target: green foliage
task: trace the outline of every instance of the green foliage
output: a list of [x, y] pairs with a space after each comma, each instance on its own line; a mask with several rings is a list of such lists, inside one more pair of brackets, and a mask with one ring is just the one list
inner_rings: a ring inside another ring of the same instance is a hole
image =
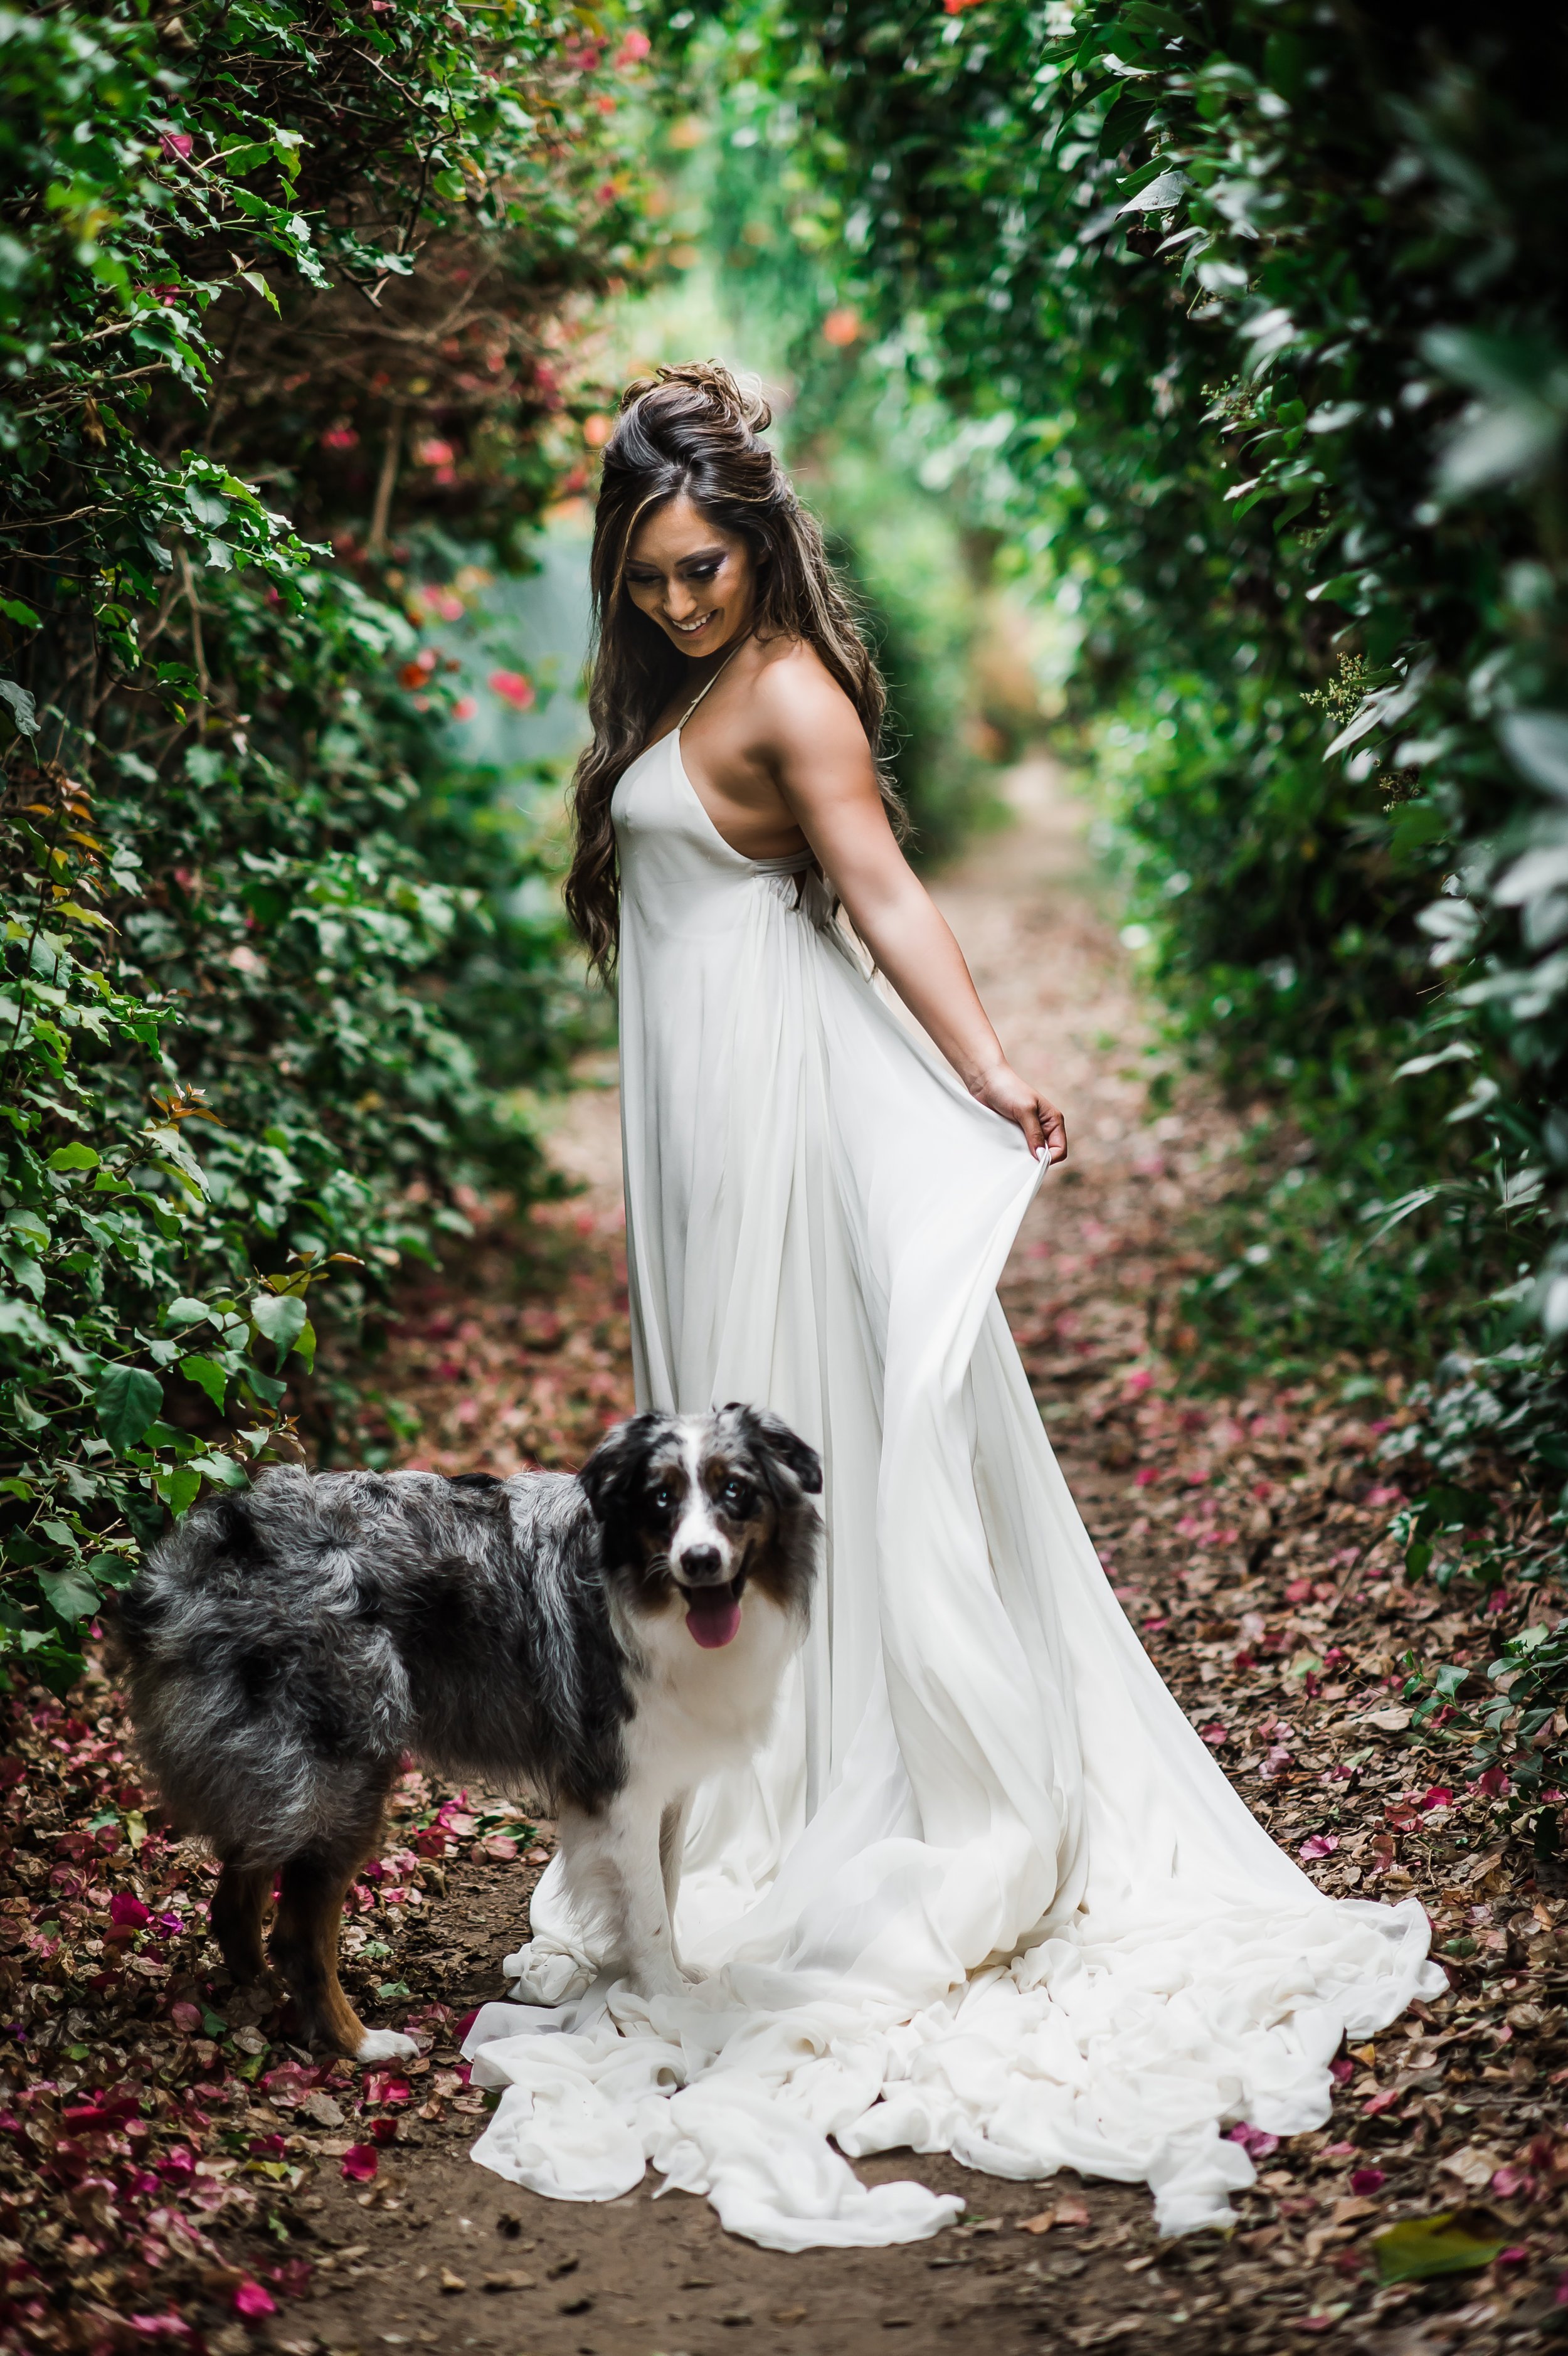
[[[992, 422], [1013, 477], [1017, 560], [1080, 633], [1074, 706], [1106, 772], [1148, 967], [1194, 1044], [1236, 1085], [1287, 1105], [1324, 1170], [1340, 1233], [1419, 1270], [1402, 1297], [1406, 1333], [1521, 1348], [1520, 1370], [1551, 1384], [1568, 1316], [1568, 1107], [1565, 1102], [1568, 747], [1562, 513], [1568, 365], [1561, 262], [1568, 177], [1555, 102], [1563, 59], [1554, 20], [1515, 16], [1505, 29], [1445, 10], [1417, 31], [1344, 1], [1245, 0], [1219, 16], [1185, 0], [949, 0], [945, 10], [846, 0], [814, 39], [767, 5], [730, 11], [737, 69], [786, 122], [843, 300], [900, 333], [955, 415]], [[1286, 1302], [1268, 1254], [1231, 1287], [1220, 1325], [1249, 1299], [1258, 1326]], [[1304, 1284], [1332, 1319], [1341, 1298], [1333, 1252], [1326, 1281]]]
[[[394, 561], [451, 569], [440, 535], [455, 524], [504, 539], [527, 523], [582, 451], [559, 372], [541, 379], [538, 349], [569, 346], [562, 310], [639, 261], [627, 234], [634, 180], [598, 101], [604, 27], [567, 9], [194, 5], [173, 15], [116, 1], [0, 19], [0, 340], [7, 378], [0, 435], [5, 977], [0, 984], [0, 1445], [5, 1557], [0, 1647], [61, 1688], [80, 1667], [77, 1629], [163, 1521], [293, 1440], [290, 1387], [314, 1365], [320, 1287], [339, 1320], [357, 1315], [400, 1262], [461, 1227], [464, 1183], [538, 1183], [538, 1156], [506, 1093], [560, 1075], [579, 1007], [548, 892], [519, 890], [552, 856], [528, 795], [453, 758], [453, 691]], [[280, 494], [333, 535], [349, 570], [272, 509]], [[344, 462], [362, 437], [352, 418], [382, 430], [372, 482]], [[403, 352], [406, 380], [377, 367], [378, 338]]]

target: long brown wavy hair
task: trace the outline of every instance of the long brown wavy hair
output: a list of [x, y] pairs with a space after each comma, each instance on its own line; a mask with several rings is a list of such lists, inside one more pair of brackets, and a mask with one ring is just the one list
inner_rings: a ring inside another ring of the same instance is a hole
[[573, 793], [574, 853], [564, 893], [567, 912], [601, 978], [611, 980], [618, 948], [620, 889], [611, 803], [614, 788], [677, 692], [690, 665], [633, 602], [623, 577], [633, 534], [646, 515], [685, 494], [709, 522], [746, 541], [755, 564], [757, 587], [752, 633], [763, 640], [780, 636], [810, 645], [856, 707], [895, 827], [904, 831], [903, 812], [880, 763], [886, 691], [849, 602], [827, 557], [819, 527], [797, 497], [773, 451], [760, 438], [772, 422], [769, 406], [716, 362], [667, 368], [628, 385], [604, 455], [591, 562], [594, 630], [588, 705], [594, 735], [577, 765]]

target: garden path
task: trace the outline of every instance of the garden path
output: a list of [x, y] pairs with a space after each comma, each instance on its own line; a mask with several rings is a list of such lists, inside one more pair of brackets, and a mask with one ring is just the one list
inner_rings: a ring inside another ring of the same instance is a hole
[[[904, 2154], [865, 2164], [869, 2180], [911, 2172], [970, 2201], [966, 2220], [929, 2245], [785, 2257], [725, 2237], [705, 2202], [642, 2188], [601, 2209], [520, 2195], [467, 2158], [485, 2111], [456, 2061], [463, 2016], [502, 1986], [552, 1833], [519, 1795], [455, 1794], [407, 1777], [381, 1860], [361, 1874], [345, 1934], [346, 1982], [371, 2019], [408, 2025], [430, 2050], [407, 2072], [363, 2072], [297, 2050], [268, 1991], [230, 1987], [205, 1933], [211, 1867], [160, 1833], [124, 1762], [125, 1726], [101, 1669], [64, 1710], [36, 1687], [16, 1713], [5, 1775], [16, 1844], [0, 1854], [0, 1970], [33, 2078], [0, 2145], [6, 2259], [27, 2347], [91, 2351], [199, 2329], [213, 2356], [241, 2356], [257, 2340], [294, 2356], [443, 2349], [459, 2356], [859, 2356], [870, 2345], [1012, 2356], [1040, 2342], [1275, 2356], [1316, 2334], [1375, 2356], [1534, 2349], [1568, 2308], [1564, 2019], [1568, 1904], [1509, 1834], [1506, 1778], [1470, 1774], [1465, 1742], [1413, 1730], [1403, 1691], [1408, 1653], [1484, 1665], [1531, 1599], [1407, 1586], [1386, 1529], [1399, 1495], [1378, 1445], [1403, 1415], [1399, 1377], [1367, 1368], [1214, 1400], [1181, 1393], [1167, 1358], [1204, 1204], [1236, 1178], [1239, 1129], [1201, 1085], [1158, 1076], [1144, 1012], [1086, 852], [1084, 813], [1047, 765], [1013, 774], [1011, 815], [937, 883], [1011, 1054], [1068, 1108], [1073, 1155], [1029, 1211], [1002, 1290], [1036, 1394], [1115, 1589], [1174, 1690], [1258, 1815], [1328, 1890], [1421, 1897], [1455, 1982], [1451, 1995], [1339, 2059], [1333, 2123], [1285, 2143], [1251, 2136], [1260, 2173], [1231, 2235], [1158, 2244], [1144, 2190], [1099, 2183], [1008, 2184]], [[577, 1462], [630, 1399], [613, 1091], [602, 1086], [567, 1105], [550, 1150], [583, 1191], [518, 1217], [477, 1205], [475, 1238], [398, 1299], [364, 1444], [446, 1471]]]
[[[1025, 1221], [1002, 1291], [1044, 1414], [1117, 1590], [1170, 1682], [1264, 1821], [1329, 1889], [1421, 1895], [1452, 1943], [1457, 1994], [1341, 2062], [1346, 2094], [1329, 2130], [1257, 2148], [1261, 2176], [1231, 2243], [1157, 2244], [1142, 2191], [1101, 2184], [1006, 2185], [922, 2158], [922, 2179], [967, 2193], [970, 2221], [933, 2246], [784, 2258], [725, 2237], [704, 2203], [642, 2190], [605, 2209], [564, 2209], [518, 2194], [466, 2161], [474, 2117], [452, 2110], [423, 2132], [441, 2149], [390, 2160], [394, 2187], [338, 2195], [339, 2226], [367, 2245], [310, 2319], [329, 2345], [437, 2344], [574, 2356], [733, 2349], [850, 2356], [886, 2330], [906, 2350], [1118, 2344], [1268, 2351], [1318, 2331], [1411, 2356], [1461, 2334], [1472, 2348], [1527, 2344], [1551, 2300], [1540, 2222], [1568, 2172], [1568, 2147], [1549, 2133], [1558, 2080], [1533, 2048], [1560, 2027], [1563, 1910], [1494, 1837], [1495, 1794], [1444, 1790], [1409, 1747], [1399, 1658], [1417, 1624], [1462, 1652], [1466, 1617], [1399, 1583], [1385, 1528], [1397, 1494], [1374, 1462], [1378, 1433], [1398, 1416], [1399, 1380], [1254, 1392], [1220, 1403], [1182, 1398], [1158, 1350], [1182, 1277], [1200, 1263], [1180, 1239], [1202, 1203], [1232, 1181], [1237, 1123], [1190, 1080], [1150, 1101], [1149, 1024], [1086, 849], [1086, 814], [1051, 764], [1034, 760], [1011, 774], [1009, 823], [982, 836], [936, 885], [1011, 1055], [1069, 1110], [1072, 1158]], [[535, 1216], [524, 1260], [505, 1226], [482, 1233], [472, 1265], [432, 1283], [392, 1343], [388, 1384], [423, 1420], [413, 1459], [445, 1468], [575, 1459], [628, 1399], [616, 1108], [610, 1069], [564, 1108], [550, 1151], [583, 1193]], [[523, 1905], [517, 1866], [485, 1860], [476, 1840], [453, 1867], [449, 1906], [465, 1927], [440, 1933], [454, 2009], [500, 1992], [498, 1957], [516, 1942]], [[1473, 2244], [1517, 2253], [1432, 2284], [1380, 2286], [1368, 2238], [1393, 2218], [1457, 2209]], [[869, 2179], [908, 2170], [908, 2158], [869, 2164]]]

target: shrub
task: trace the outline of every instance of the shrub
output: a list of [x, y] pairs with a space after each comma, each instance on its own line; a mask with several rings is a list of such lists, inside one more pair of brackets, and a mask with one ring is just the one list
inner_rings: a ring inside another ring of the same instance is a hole
[[[557, 923], [515, 887], [549, 859], [525, 800], [453, 758], [451, 681], [422, 637], [405, 569], [450, 570], [453, 530], [510, 543], [580, 458], [571, 307], [638, 265], [634, 176], [597, 96], [610, 69], [603, 33], [565, 9], [506, 18], [444, 6], [183, 5], [178, 15], [112, 1], [0, 20], [0, 331], [8, 380], [0, 457], [5, 966], [0, 1396], [5, 1518], [0, 1648], [62, 1687], [80, 1667], [79, 1628], [163, 1519], [293, 1440], [287, 1383], [313, 1360], [318, 1286], [351, 1318], [400, 1261], [457, 1226], [463, 1181], [538, 1182], [531, 1141], [502, 1114], [498, 1087], [560, 1073], [577, 1012]], [[379, 454], [368, 481], [347, 461], [369, 436]], [[333, 530], [337, 561], [294, 528]]]

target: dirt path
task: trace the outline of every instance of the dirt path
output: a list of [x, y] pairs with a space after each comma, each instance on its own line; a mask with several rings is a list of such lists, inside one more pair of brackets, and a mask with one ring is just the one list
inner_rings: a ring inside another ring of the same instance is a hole
[[[1498, 1779], [1467, 1775], [1467, 1752], [1418, 1744], [1401, 1690], [1410, 1646], [1484, 1665], [1531, 1601], [1405, 1587], [1384, 1531], [1398, 1494], [1377, 1461], [1379, 1436], [1399, 1419], [1399, 1382], [1184, 1400], [1150, 1343], [1185, 1267], [1181, 1215], [1226, 1181], [1232, 1129], [1199, 1090], [1150, 1112], [1140, 1011], [1084, 859], [1083, 821], [1047, 769], [1017, 775], [1017, 825], [984, 841], [939, 889], [1016, 1063], [1040, 1076], [1070, 1114], [1074, 1155], [1029, 1213], [1002, 1290], [1040, 1405], [1125, 1608], [1196, 1724], [1269, 1829], [1328, 1890], [1423, 1899], [1453, 1975], [1453, 1992], [1334, 2064], [1342, 2094], [1329, 2126], [1282, 2142], [1252, 2135], [1261, 2183], [1239, 2203], [1235, 2232], [1160, 2245], [1143, 2190], [1096, 2183], [1001, 2184], [944, 2160], [893, 2156], [861, 2169], [869, 2182], [907, 2174], [967, 2197], [965, 2222], [916, 2248], [782, 2257], [725, 2236], [704, 2202], [644, 2187], [606, 2208], [571, 2208], [520, 2194], [467, 2159], [485, 2107], [456, 2062], [464, 2014], [504, 1991], [500, 1957], [517, 1943], [552, 1830], [487, 1795], [451, 1795], [408, 1778], [382, 1861], [357, 1884], [346, 1978], [373, 2019], [409, 2025], [430, 2050], [408, 2073], [364, 2073], [299, 2052], [262, 1993], [228, 1988], [199, 1911], [108, 1931], [148, 1976], [102, 2027], [44, 1984], [69, 1904], [39, 1900], [98, 1839], [89, 1781], [123, 1774], [105, 1693], [72, 1720], [37, 1700], [14, 1769], [37, 1794], [5, 1869], [0, 1982], [41, 1976], [16, 1998], [75, 2143], [116, 2126], [80, 2089], [142, 2084], [135, 2145], [211, 2223], [225, 2266], [183, 2248], [175, 2219], [124, 2274], [86, 2274], [100, 2315], [169, 2295], [220, 2356], [261, 2339], [294, 2356], [437, 2347], [517, 2356], [859, 2356], [868, 2346], [1009, 2356], [1044, 2343], [1272, 2356], [1317, 2338], [1392, 2356], [1541, 2348], [1568, 2314], [1556, 2261], [1566, 2234], [1568, 1910], [1508, 1839]], [[449, 1471], [574, 1462], [630, 1401], [613, 1094], [603, 1087], [570, 1104], [555, 1151], [587, 1191], [516, 1225], [493, 1217], [461, 1258], [404, 1297], [379, 1368], [383, 1451]], [[13, 2266], [94, 2265], [79, 2222], [98, 2197], [83, 2155], [40, 2206], [25, 2144], [0, 2166]], [[1426, 2281], [1381, 2281], [1371, 2237], [1394, 2222], [1409, 2266], [1460, 2265]], [[197, 1861], [169, 1854], [163, 1890], [201, 1886]], [[233, 2268], [279, 2290], [271, 2317]], [[1440, 2244], [1408, 2221], [1454, 2217]], [[93, 2326], [77, 2347], [116, 2347], [113, 2331]]]
[[[1035, 1200], [1002, 1289], [1042, 1409], [1126, 1611], [1261, 1817], [1331, 1890], [1411, 1892], [1501, 1976], [1344, 2058], [1347, 2101], [1330, 2130], [1256, 2144], [1262, 2176], [1230, 2241], [1156, 2242], [1146, 2192], [1102, 2184], [1003, 2184], [925, 2158], [869, 2164], [867, 2180], [909, 2172], [971, 2201], [966, 2224], [922, 2248], [780, 2258], [722, 2234], [706, 2204], [643, 2189], [603, 2210], [573, 2210], [519, 2195], [468, 2163], [471, 2110], [401, 2136], [390, 2185], [329, 2194], [319, 2228], [366, 2246], [334, 2265], [310, 2320], [328, 2347], [444, 2343], [557, 2356], [706, 2356], [729, 2347], [848, 2356], [891, 2334], [904, 2350], [1167, 2344], [1204, 2352], [1291, 2347], [1316, 2331], [1407, 2356], [1447, 2344], [1526, 2348], [1556, 2308], [1530, 2201], [1568, 2174], [1568, 2148], [1546, 2136], [1556, 2074], [1510, 2053], [1561, 2025], [1561, 1903], [1529, 1891], [1488, 1840], [1488, 1794], [1421, 1807], [1422, 1769], [1403, 1747], [1396, 1653], [1437, 1606], [1391, 1584], [1383, 1533], [1393, 1494], [1370, 1459], [1392, 1402], [1343, 1404], [1293, 1392], [1202, 1405], [1173, 1398], [1148, 1331], [1181, 1271], [1174, 1223], [1226, 1176], [1232, 1126], [1200, 1092], [1149, 1115], [1142, 1015], [1084, 856], [1083, 814], [1043, 765], [1015, 776], [1016, 824], [985, 840], [938, 889], [1014, 1060], [1042, 1077], [1072, 1116], [1072, 1162]], [[537, 1219], [520, 1261], [503, 1231], [413, 1310], [389, 1356], [389, 1383], [425, 1422], [413, 1459], [445, 1467], [572, 1458], [629, 1398], [619, 1268], [619, 1147], [613, 1091], [603, 1087], [570, 1104], [552, 1149], [587, 1194]], [[524, 1915], [518, 1868], [458, 1864], [444, 1912], [463, 1919], [443, 1992], [455, 2013], [501, 1991], [499, 1963]], [[1365, 2237], [1392, 2217], [1442, 2208], [1520, 2256], [1429, 2287], [1378, 2286]]]

